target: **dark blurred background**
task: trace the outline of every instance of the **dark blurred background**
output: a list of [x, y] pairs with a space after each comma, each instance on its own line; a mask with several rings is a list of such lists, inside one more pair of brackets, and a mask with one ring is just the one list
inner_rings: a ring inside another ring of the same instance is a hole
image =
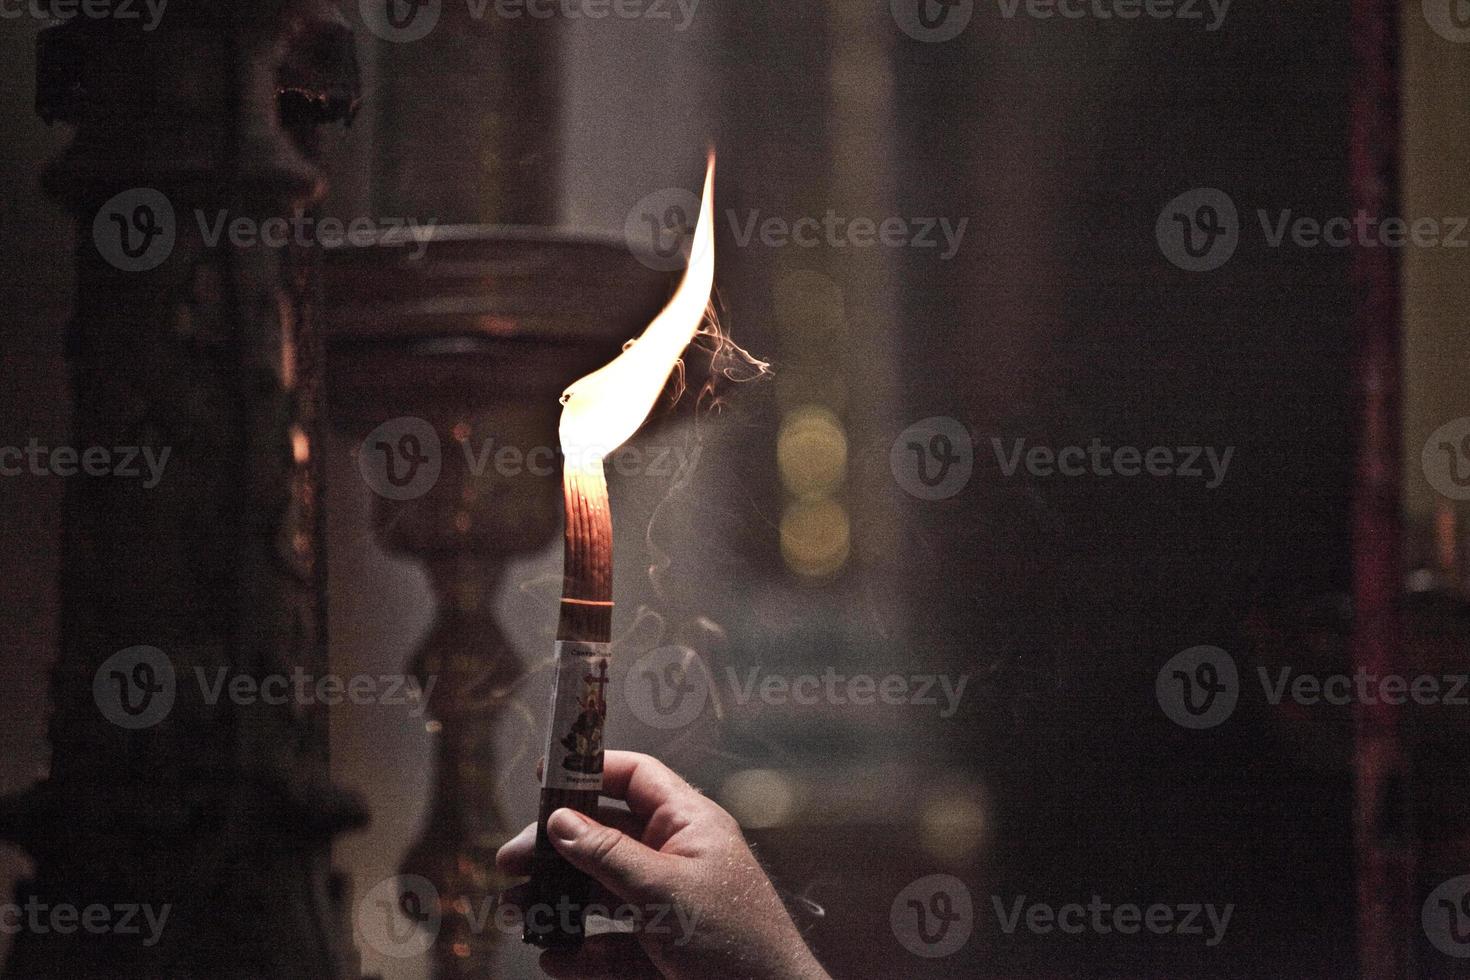
[[[1237, 0], [1216, 18], [1045, 19], [978, 2], [957, 37], [926, 41], [888, 0], [702, 1], [688, 20], [570, 20], [558, 34], [557, 184], [548, 215], [489, 182], [456, 181], [456, 134], [477, 127], [474, 33], [397, 44], [377, 39], [350, 8], [368, 85], [353, 128], [329, 135], [330, 212], [451, 222], [538, 222], [621, 237], [651, 194], [697, 189], [706, 142], [718, 149], [719, 307], [735, 341], [773, 365], [770, 380], [721, 388], [722, 408], [660, 429], [659, 444], [701, 447], [692, 482], [616, 477], [619, 635], [630, 635], [640, 607], [687, 636], [708, 669], [710, 704], [692, 724], [661, 731], [615, 697], [609, 739], [659, 754], [741, 817], [820, 957], [838, 977], [1345, 977], [1356, 973], [1348, 715], [1269, 704], [1256, 669], [1347, 671], [1356, 413], [1349, 249], [1269, 244], [1257, 212], [1326, 218], [1353, 213], [1349, 173], [1350, 36], [1344, 5]], [[68, 138], [32, 113], [34, 19], [0, 21], [5, 63], [0, 299], [7, 313], [0, 395], [0, 445], [65, 441], [69, 412], [61, 328], [69, 308], [71, 227], [35, 181]], [[1429, 591], [1462, 589], [1464, 504], [1438, 492], [1419, 461], [1429, 433], [1470, 412], [1463, 378], [1470, 342], [1465, 251], [1406, 248], [1405, 568]], [[46, 668], [55, 648], [59, 478], [0, 477], [0, 721], [3, 788], [25, 787], [45, 765]], [[371, 532], [372, 489], [358, 475], [354, 437], [338, 432], [328, 456], [332, 666], [341, 672], [401, 670], [433, 617], [434, 596], [419, 565], [384, 551]], [[1434, 31], [1415, 0], [1403, 4], [1404, 215], [1469, 215], [1470, 47]], [[359, 894], [393, 874], [425, 815], [433, 737], [419, 718], [347, 707], [333, 717], [333, 771], [369, 799], [375, 823], [337, 848]], [[1001, 928], [1014, 902], [1087, 903], [1095, 894], [1108, 903], [1234, 905], [1225, 936], [1065, 934]], [[742, 704], [732, 680], [769, 674], [924, 675], [966, 685], [952, 716], [930, 706]], [[1232, 455], [1218, 486], [1203, 478], [1005, 473], [999, 445], [1201, 447]], [[1224, 723], [1197, 730], [1172, 721], [1155, 681], [1174, 656], [1201, 645], [1225, 650], [1240, 670], [1240, 704]], [[962, 227], [953, 255], [936, 225], [937, 248], [741, 243], [746, 221], [826, 216]], [[1208, 271], [1181, 269], [1157, 229], [1167, 203], [1206, 188], [1222, 190], [1238, 211], [1235, 253]], [[560, 574], [559, 542], [510, 564], [496, 599], [504, 629], [528, 663], [547, 655], [554, 621], [543, 584]], [[953, 875], [970, 895], [973, 936], [949, 955], [917, 955], [899, 925], [905, 889], [931, 875]], [[937, 432], [969, 437], [972, 475], [933, 498], [904, 461]], [[540, 738], [534, 715], [506, 719], [503, 794], [512, 824], [533, 818], [536, 798], [523, 744]], [[392, 980], [426, 977], [425, 964], [363, 952], [365, 969]], [[1460, 962], [1423, 943], [1423, 974], [1456, 977]], [[1448, 847], [1424, 871], [1440, 880], [1470, 871]], [[504, 976], [535, 976], [531, 955], [507, 942]], [[545, 125], [534, 104], [508, 125]]]

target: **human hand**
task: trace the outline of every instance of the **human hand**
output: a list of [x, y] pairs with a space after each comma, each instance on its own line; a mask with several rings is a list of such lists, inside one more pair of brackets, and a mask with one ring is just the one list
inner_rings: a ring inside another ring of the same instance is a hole
[[[628, 809], [602, 804], [596, 821], [567, 808], [555, 811], [548, 822], [548, 835], [560, 854], [595, 881], [591, 902], [608, 911], [615, 920], [632, 921], [633, 931], [590, 935], [576, 951], [549, 950], [541, 955], [542, 970], [555, 978], [632, 977], [705, 980], [713, 974], [729, 980], [830, 980], [806, 945], [732, 817], [656, 759], [636, 752], [605, 752], [602, 796], [626, 802]], [[500, 871], [513, 876], [530, 875], [536, 828], [533, 823], [500, 849], [496, 861]], [[505, 893], [507, 902], [522, 905], [520, 886]]]

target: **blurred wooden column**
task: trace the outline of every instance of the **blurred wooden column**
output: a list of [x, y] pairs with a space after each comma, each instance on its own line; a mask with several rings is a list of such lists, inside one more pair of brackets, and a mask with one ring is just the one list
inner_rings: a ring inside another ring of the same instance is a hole
[[42, 118], [74, 125], [76, 140], [48, 172], [47, 187], [77, 218], [77, 292], [67, 345], [76, 402], [74, 446], [135, 446], [170, 455], [157, 486], [117, 476], [77, 476], [68, 482], [63, 510], [62, 647], [52, 678], [49, 775], [31, 791], [0, 804], [0, 832], [33, 855], [36, 877], [18, 886], [16, 899], [55, 906], [149, 906], [168, 915], [159, 934], [45, 930], [21, 932], [6, 971], [13, 977], [345, 980], [358, 975], [341, 882], [329, 865], [332, 836], [366, 819], [359, 806], [329, 784], [325, 712], [321, 705], [207, 697], [194, 671], [211, 678], [326, 673], [315, 247], [293, 244], [280, 249], [207, 240], [198, 215], [262, 221], [308, 211], [325, 189], [314, 160], [317, 126], [349, 118], [358, 94], [351, 35], [322, 0], [178, 0], [151, 30], [125, 19], [77, 17], [41, 35], [37, 105]]
[[[378, 53], [379, 86], [373, 97], [378, 130], [373, 195], [379, 213], [436, 221], [440, 225], [472, 223], [546, 225], [555, 224], [560, 183], [561, 135], [560, 18], [534, 18], [524, 9], [517, 18], [498, 15], [495, 1], [481, 4], [415, 0], [376, 0], [367, 27], [381, 38]], [[391, 22], [376, 14], [378, 9], [400, 12]]]
[[[1407, 665], [1400, 607], [1402, 584], [1402, 321], [1399, 250], [1358, 244], [1354, 249], [1352, 279], [1355, 291], [1356, 399], [1359, 417], [1353, 521], [1354, 668], [1372, 676], [1405, 675]], [[1415, 834], [1411, 818], [1413, 794], [1403, 728], [1404, 708], [1379, 700], [1356, 704], [1354, 831], [1357, 851], [1359, 974], [1366, 980], [1394, 980], [1415, 975], [1414, 954], [1420, 924], [1415, 894]], [[1395, 0], [1353, 0], [1351, 30], [1354, 67], [1349, 158], [1354, 211], [1378, 222], [1400, 214], [1399, 5]]]

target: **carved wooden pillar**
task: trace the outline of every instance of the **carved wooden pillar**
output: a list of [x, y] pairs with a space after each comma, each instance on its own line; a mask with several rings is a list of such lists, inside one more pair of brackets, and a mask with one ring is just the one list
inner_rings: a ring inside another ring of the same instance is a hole
[[17, 901], [70, 906], [144, 906], [167, 916], [158, 930], [22, 929], [6, 970], [11, 977], [345, 980], [358, 975], [340, 882], [329, 866], [332, 835], [366, 819], [359, 806], [329, 784], [325, 719], [319, 704], [210, 696], [198, 678], [326, 673], [319, 435], [316, 252], [308, 241], [277, 248], [209, 234], [220, 215], [257, 222], [309, 210], [325, 188], [313, 161], [314, 127], [349, 117], [358, 95], [350, 34], [320, 0], [175, 0], [152, 31], [126, 20], [79, 17], [43, 34], [39, 47], [38, 112], [76, 127], [75, 141], [48, 172], [47, 187], [76, 216], [78, 285], [68, 345], [75, 399], [74, 446], [139, 447], [165, 463], [157, 481], [80, 474], [68, 482], [64, 510], [61, 650], [52, 676], [51, 772], [38, 786], [0, 807], [0, 832], [34, 856], [35, 876], [18, 887]]

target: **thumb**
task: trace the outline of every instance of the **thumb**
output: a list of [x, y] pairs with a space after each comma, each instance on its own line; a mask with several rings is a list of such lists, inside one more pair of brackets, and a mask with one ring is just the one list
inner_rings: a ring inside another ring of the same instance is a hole
[[620, 898], [634, 902], [655, 899], [668, 894], [670, 873], [669, 859], [620, 831], [602, 824], [574, 810], [563, 808], [552, 813], [547, 824], [548, 836], [556, 850], [572, 865], [592, 877]]

